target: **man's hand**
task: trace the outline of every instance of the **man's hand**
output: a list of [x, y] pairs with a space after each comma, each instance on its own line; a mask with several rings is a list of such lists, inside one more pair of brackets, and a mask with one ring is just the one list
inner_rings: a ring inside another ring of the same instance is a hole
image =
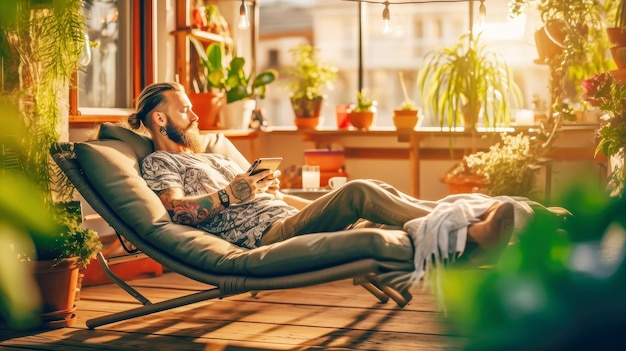
[[280, 181], [279, 176], [280, 178], [281, 173], [278, 169], [271, 174], [271, 175], [261, 180], [267, 182], [267, 185], [263, 192], [276, 195], [280, 189]]
[[[228, 189], [232, 196], [231, 203], [243, 202], [253, 200], [256, 196], [256, 194], [268, 191], [270, 187], [278, 187], [278, 176], [280, 176], [280, 171], [265, 170], [254, 175], [242, 174], [237, 175], [233, 181], [229, 184]], [[232, 202], [234, 198], [236, 201]]]

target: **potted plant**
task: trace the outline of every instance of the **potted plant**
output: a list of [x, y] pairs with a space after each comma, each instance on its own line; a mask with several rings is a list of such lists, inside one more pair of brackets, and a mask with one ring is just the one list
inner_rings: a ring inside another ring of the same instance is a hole
[[[531, 152], [531, 145], [530, 136], [521, 134], [513, 135], [502, 133], [501, 141], [489, 147], [489, 151], [481, 151], [465, 156], [462, 161], [452, 172], [447, 173], [443, 180], [450, 185], [451, 193], [474, 192], [480, 192], [493, 196], [498, 196], [502, 195], [531, 197], [535, 189], [536, 174], [539, 168], [537, 158]], [[470, 189], [454, 190], [457, 185], [471, 186]], [[466, 183], [459, 182], [459, 175], [465, 175]]]
[[394, 109], [393, 114], [393, 121], [396, 129], [401, 130], [413, 130], [418, 121], [418, 115], [419, 111], [417, 107], [415, 102], [409, 97], [405, 82], [404, 81], [402, 72], [399, 72], [399, 77], [404, 99], [402, 103], [398, 109]]
[[455, 166], [440, 179], [448, 185], [451, 194], [479, 192], [494, 196], [521, 196], [530, 198], [537, 197], [535, 186], [537, 173], [547, 154], [552, 148], [557, 137], [563, 117], [563, 113], [555, 113], [526, 134], [511, 135], [506, 133], [501, 133], [499, 142], [489, 147], [488, 151], [480, 151], [464, 156], [460, 163]]
[[0, 317], [11, 329], [27, 329], [37, 325], [40, 318], [40, 306], [37, 292], [38, 290], [31, 273], [31, 267], [17, 260], [17, 253], [33, 251], [31, 232], [50, 237], [55, 234], [57, 226], [44, 200], [45, 196], [33, 178], [27, 176], [17, 160], [27, 158], [23, 141], [28, 135], [28, 130], [24, 125], [18, 110], [17, 100], [10, 96], [0, 95], [0, 108], [3, 112], [3, 129], [0, 133], [0, 143], [5, 151], [0, 156], [3, 166], [0, 176], [0, 222], [3, 223], [0, 239], [4, 242], [0, 247], [0, 297]]
[[333, 89], [332, 83], [336, 80], [338, 70], [336, 66], [330, 63], [323, 61], [318, 55], [319, 49], [308, 44], [300, 43], [289, 50], [293, 60], [293, 64], [284, 68], [282, 73], [285, 75], [287, 88], [291, 93], [290, 99], [295, 115], [295, 123], [298, 128], [315, 128], [318, 124], [324, 97], [323, 92], [324, 88]]
[[613, 1], [609, 0], [609, 13], [614, 13], [613, 22], [608, 24], [606, 29], [608, 38], [611, 45], [610, 51], [613, 59], [620, 70], [626, 68], [626, 1], [622, 0], [615, 0]]
[[[50, 159], [50, 146], [60, 140], [60, 131], [68, 128], [67, 117], [68, 113], [67, 106], [59, 103], [59, 97], [63, 95], [72, 75], [79, 66], [78, 62], [85, 45], [85, 19], [81, 0], [70, 0], [62, 2], [10, 1], [3, 3], [3, 10], [0, 16], [0, 24], [5, 34], [0, 40], [0, 50], [7, 76], [16, 78], [7, 80], [2, 93], [3, 109], [6, 113], [5, 123], [8, 127], [2, 132], [15, 131], [21, 138], [3, 139], [3, 173], [9, 171], [29, 180], [38, 190], [39, 206], [32, 206], [34, 199], [23, 193], [14, 204], [30, 199], [29, 206], [45, 210], [37, 212], [45, 223], [48, 217], [52, 225], [40, 226], [29, 223], [27, 216], [11, 216], [9, 223], [16, 223], [31, 236], [35, 244], [28, 257], [40, 261], [52, 256], [44, 256], [43, 252], [60, 249], [65, 253], [54, 258], [64, 258], [65, 254], [75, 257], [81, 249], [93, 257], [99, 248], [99, 237], [92, 231], [81, 232], [85, 239], [73, 241], [79, 237], [73, 234], [76, 230], [83, 231], [79, 226], [82, 220], [71, 216], [69, 210], [57, 204], [71, 200], [72, 189], [66, 178], [59, 175]], [[44, 323], [47, 317], [54, 325], [71, 323], [73, 305], [61, 311], [53, 311], [49, 305], [43, 305]], [[51, 279], [54, 284], [66, 287], [71, 295], [75, 294], [77, 271], [72, 280], [65, 284], [56, 279]], [[64, 266], [55, 261], [48, 261], [43, 269], [50, 270]], [[40, 290], [44, 302], [50, 295], [51, 289], [43, 286]], [[63, 242], [71, 242], [76, 251], [64, 250]], [[49, 240], [42, 240], [43, 233], [48, 234]], [[28, 254], [28, 249], [14, 254]], [[25, 304], [29, 297], [24, 296], [21, 302]], [[20, 213], [11, 209], [10, 214]], [[29, 312], [35, 312], [31, 305]]]
[[592, 107], [599, 109], [605, 112], [605, 116], [601, 119], [601, 125], [598, 131], [598, 144], [595, 152], [596, 156], [601, 152], [607, 157], [612, 159], [612, 170], [609, 180], [609, 189], [616, 193], [621, 194], [624, 188], [625, 175], [624, 170], [624, 163], [626, 155], [623, 148], [626, 144], [626, 81], [617, 79], [610, 73], [601, 73], [583, 81], [583, 88], [585, 92], [582, 96], [583, 100]]
[[463, 119], [465, 127], [474, 130], [480, 118], [486, 127], [506, 126], [511, 120], [511, 108], [521, 106], [523, 98], [520, 90], [513, 78], [512, 70], [502, 55], [498, 52], [489, 48], [483, 43], [480, 35], [474, 36], [467, 34], [460, 37], [456, 44], [450, 47], [442, 47], [426, 53], [418, 74], [418, 85], [424, 110], [433, 114], [441, 127], [458, 127]]
[[245, 72], [245, 58], [233, 54], [229, 63], [224, 65], [225, 51], [223, 43], [210, 43], [205, 51], [201, 42], [194, 38], [190, 38], [198, 54], [203, 74], [199, 85], [202, 92], [211, 95], [197, 98], [192, 94], [190, 98], [194, 106], [201, 104], [203, 100], [214, 108], [206, 118], [208, 122], [201, 122], [201, 129], [214, 129], [219, 128], [219, 113], [225, 96], [227, 104], [247, 99], [265, 98], [267, 85], [276, 79], [278, 72], [273, 69], [264, 70], [256, 75]]
[[102, 248], [98, 234], [91, 229], [83, 227], [80, 206], [80, 202], [55, 204], [52, 210], [52, 217], [57, 226], [52, 235], [32, 234], [34, 251], [21, 253], [19, 257], [30, 265], [33, 276], [38, 286], [42, 304], [41, 315], [41, 326], [46, 327], [68, 326], [72, 324], [76, 317], [76, 308], [75, 304], [76, 293], [79, 288], [79, 270], [84, 269]]
[[377, 109], [376, 108], [377, 103], [374, 99], [370, 91], [366, 89], [357, 92], [357, 104], [353, 107], [349, 113], [349, 118], [351, 125], [358, 129], [369, 130], [374, 121], [376, 114]]
[[[599, 1], [577, 1], [543, 0], [536, 3], [543, 25], [535, 34], [535, 40], [539, 57], [538, 63], [550, 65], [550, 74], [549, 87], [551, 98], [550, 106], [568, 101], [577, 102], [582, 91], [581, 84], [583, 80], [594, 74], [612, 69], [614, 63], [604, 55], [609, 48], [609, 44], [606, 33], [604, 19], [606, 15], [607, 5]], [[530, 0], [510, 0], [509, 16], [513, 17], [519, 15], [529, 4]]]

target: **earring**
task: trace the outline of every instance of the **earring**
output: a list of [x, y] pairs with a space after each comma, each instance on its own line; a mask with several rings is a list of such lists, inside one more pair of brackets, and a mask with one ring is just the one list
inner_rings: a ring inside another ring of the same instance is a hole
[[167, 131], [165, 127], [161, 126], [159, 129], [160, 134], [164, 135], [162, 136], [167, 136]]

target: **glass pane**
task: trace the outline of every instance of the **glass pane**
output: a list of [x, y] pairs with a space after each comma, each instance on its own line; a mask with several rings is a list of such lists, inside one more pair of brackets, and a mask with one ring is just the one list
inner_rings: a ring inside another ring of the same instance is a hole
[[94, 42], [97, 46], [92, 48], [91, 61], [83, 71], [79, 72], [79, 81], [78, 85], [79, 95], [79, 107], [132, 108], [132, 95], [131, 91], [132, 81], [131, 57], [132, 47], [131, 1], [105, 0], [92, 0], [85, 2], [85, 10], [88, 23], [90, 41]]
[[[425, 54], [434, 49], [455, 44], [458, 38], [469, 31], [469, 7], [467, 2], [454, 3], [450, 2], [413, 4], [390, 2], [389, 10], [392, 32], [384, 35], [382, 15], [384, 7], [381, 3], [367, 3], [363, 4], [362, 75], [362, 85], [371, 92], [379, 104], [374, 127], [393, 127], [393, 109], [398, 108], [404, 99], [398, 72], [403, 73], [409, 97], [421, 106], [416, 80], [419, 67]], [[323, 110], [323, 127], [335, 128], [335, 105], [355, 103], [358, 86], [359, 49], [358, 42], [358, 3], [349, 1], [323, 0], [264, 0], [260, 3], [259, 30], [259, 41], [257, 56], [259, 68], [275, 67], [279, 70], [293, 63], [288, 49], [300, 42], [308, 42], [320, 49], [320, 56], [338, 66], [339, 74], [333, 90], [327, 90]], [[485, 3], [487, 7], [485, 37], [487, 44], [501, 51], [513, 66], [516, 80], [528, 102], [533, 94], [547, 96], [547, 67], [540, 67], [533, 62], [537, 54], [532, 43], [533, 23], [525, 23], [521, 33], [507, 22], [507, 1], [491, 1]], [[284, 77], [279, 77], [278, 82], [270, 86], [267, 97], [258, 102], [271, 126], [294, 126], [294, 116], [289, 100], [290, 92], [284, 86]], [[438, 125], [431, 116], [425, 116], [421, 125]], [[474, 2], [475, 26], [479, 23], [478, 12], [479, 0]]]

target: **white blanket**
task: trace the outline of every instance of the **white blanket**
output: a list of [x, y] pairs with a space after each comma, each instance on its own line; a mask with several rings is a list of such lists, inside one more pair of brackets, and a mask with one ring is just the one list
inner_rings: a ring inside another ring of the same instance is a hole
[[[534, 213], [530, 205], [541, 205], [526, 198], [501, 196], [497, 197], [491, 197], [478, 193], [450, 195], [436, 202], [427, 203], [433, 210], [429, 215], [411, 220], [404, 225], [404, 229], [411, 237], [414, 247], [414, 258], [415, 270], [410, 274], [394, 272], [380, 275], [382, 281], [400, 290], [408, 289], [421, 282], [433, 266], [433, 259], [438, 266], [451, 261], [463, 254], [465, 248], [467, 236], [467, 227], [472, 223], [479, 221], [479, 217], [496, 202], [509, 202], [513, 204], [515, 213], [514, 224], [514, 233], [519, 232]], [[437, 282], [435, 289], [439, 289], [440, 284]]]

